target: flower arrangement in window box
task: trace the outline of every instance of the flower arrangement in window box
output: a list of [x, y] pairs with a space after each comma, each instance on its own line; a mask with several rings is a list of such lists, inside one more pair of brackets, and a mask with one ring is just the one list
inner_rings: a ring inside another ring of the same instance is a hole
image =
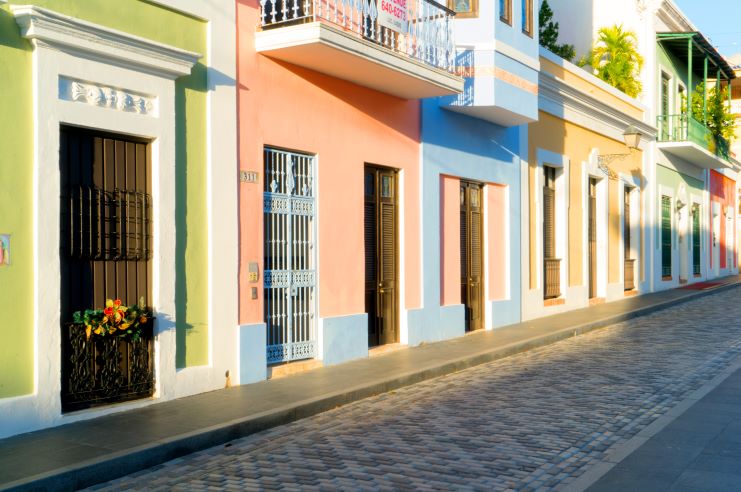
[[88, 340], [93, 335], [104, 337], [127, 337], [134, 341], [139, 340], [143, 326], [148, 320], [153, 319], [150, 311], [146, 307], [142, 297], [137, 305], [123, 306], [120, 299], [107, 299], [104, 309], [87, 309], [83, 311], [78, 311], [73, 314], [73, 323], [84, 327]]

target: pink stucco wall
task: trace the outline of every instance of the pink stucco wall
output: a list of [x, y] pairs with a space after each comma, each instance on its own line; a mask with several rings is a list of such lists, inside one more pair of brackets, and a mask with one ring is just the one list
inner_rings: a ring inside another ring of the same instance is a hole
[[[710, 251], [712, 251], [712, 232], [715, 232], [717, 238], [719, 242], [719, 266], [723, 269], [735, 266], [737, 259], [734, 245], [736, 241], [735, 235], [736, 231], [735, 223], [736, 219], [735, 204], [735, 193], [736, 183], [731, 179], [712, 169], [710, 173], [710, 221], [711, 232], [710, 237]], [[731, 207], [733, 215], [733, 240], [734, 244], [727, 244], [725, 211], [727, 207]], [[712, 207], [712, 202], [718, 202], [721, 206], [721, 211], [720, 230], [718, 231], [712, 231], [713, 224]], [[727, 265], [727, 248], [733, 249], [734, 265]], [[713, 267], [713, 255], [710, 253], [710, 266]]]
[[508, 233], [505, 212], [506, 208], [507, 188], [499, 185], [488, 184], [486, 188], [487, 200], [487, 217], [488, 233], [487, 237], [488, 253], [488, 270], [489, 274], [488, 287], [488, 300], [502, 300], [507, 298], [507, 257], [506, 244]]
[[461, 271], [460, 228], [461, 217], [460, 192], [460, 178], [440, 175], [440, 255], [441, 259], [440, 272], [440, 306], [456, 305], [461, 303]]
[[[419, 142], [420, 134], [419, 103], [390, 96], [286, 63], [275, 61], [254, 51], [254, 35], [259, 19], [259, 4], [257, 0], [238, 0], [238, 100], [240, 169], [263, 172], [262, 148], [267, 145], [316, 154], [318, 169], [318, 207], [319, 315], [325, 317], [364, 313], [363, 174], [364, 163], [371, 163], [399, 169], [403, 174], [403, 214], [398, 217], [405, 236], [404, 262], [405, 286], [404, 298], [407, 308], [420, 308]], [[257, 261], [262, 266], [263, 234], [262, 183], [254, 184], [240, 183], [240, 323], [262, 322], [263, 318], [262, 283], [249, 284], [247, 277], [248, 262]], [[251, 300], [249, 288], [258, 286], [258, 300]]]

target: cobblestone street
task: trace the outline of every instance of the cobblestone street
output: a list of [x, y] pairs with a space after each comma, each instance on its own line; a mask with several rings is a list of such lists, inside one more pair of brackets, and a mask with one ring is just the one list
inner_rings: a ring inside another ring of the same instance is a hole
[[531, 490], [557, 488], [571, 482], [607, 453], [610, 447], [631, 438], [693, 391], [725, 369], [741, 352], [741, 291], [737, 288], [542, 348], [368, 399], [195, 454], [95, 487], [96, 490], [159, 489], [201, 490], [210, 489], [344, 489], [348, 490], [423, 489]]

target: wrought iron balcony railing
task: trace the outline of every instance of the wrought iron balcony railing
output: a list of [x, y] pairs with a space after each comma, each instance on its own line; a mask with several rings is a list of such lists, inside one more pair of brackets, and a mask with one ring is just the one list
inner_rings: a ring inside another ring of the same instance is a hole
[[544, 271], [545, 275], [544, 290], [544, 298], [547, 299], [557, 298], [561, 295], [560, 288], [560, 259], [546, 258], [544, 261]]
[[143, 328], [141, 336], [137, 341], [113, 336], [87, 338], [84, 327], [73, 324], [62, 324], [62, 410], [66, 412], [107, 404], [128, 401], [152, 396], [154, 389], [153, 322], [151, 318]]
[[725, 160], [729, 160], [729, 155], [730, 147], [728, 141], [722, 137], [716, 137], [705, 125], [686, 113], [674, 115], [660, 115], [657, 119], [658, 134], [657, 139], [660, 142], [692, 142]]
[[391, 29], [380, 24], [379, 5], [387, 4], [396, 9], [398, 4], [386, 0], [345, 0], [260, 0], [261, 12], [260, 28], [264, 30], [308, 22], [318, 21], [328, 23], [367, 41], [371, 42], [400, 55], [414, 59], [425, 64], [455, 74], [455, 49], [452, 22], [455, 12], [431, 0], [401, 0], [406, 7], [405, 11], [397, 17], [404, 20], [398, 23], [397, 29]]
[[627, 291], [635, 289], [635, 259], [624, 259], [624, 290]]

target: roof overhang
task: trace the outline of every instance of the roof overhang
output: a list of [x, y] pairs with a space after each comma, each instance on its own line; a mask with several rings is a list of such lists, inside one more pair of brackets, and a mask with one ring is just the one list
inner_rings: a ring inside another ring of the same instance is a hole
[[734, 69], [700, 32], [666, 32], [662, 33], [657, 33], [657, 40], [672, 54], [682, 60], [688, 58], [688, 49], [691, 40], [692, 51], [691, 55], [694, 74], [702, 79], [704, 76], [704, 59], [708, 59], [709, 72], [708, 76], [715, 77], [719, 71], [723, 78], [729, 80], [736, 77]]

